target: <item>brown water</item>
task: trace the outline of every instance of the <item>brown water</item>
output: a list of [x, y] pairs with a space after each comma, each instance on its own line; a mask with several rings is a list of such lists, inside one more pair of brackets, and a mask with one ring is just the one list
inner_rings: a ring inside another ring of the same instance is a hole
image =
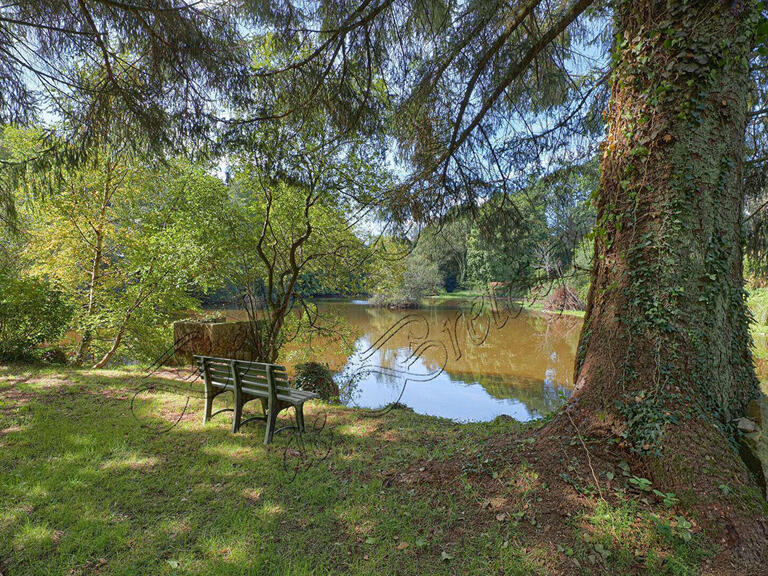
[[[463, 302], [456, 302], [415, 310], [390, 310], [372, 306], [364, 301], [335, 301], [318, 302], [321, 313], [336, 315], [343, 320], [352, 335], [346, 350], [338, 343], [315, 340], [311, 346], [294, 344], [287, 347], [281, 362], [291, 364], [311, 358], [329, 364], [343, 389], [342, 400], [349, 405], [376, 408], [398, 401], [421, 413], [463, 421], [488, 421], [504, 413], [522, 422], [540, 417], [557, 408], [571, 394], [573, 364], [582, 320], [577, 317], [485, 306]], [[224, 311], [229, 320], [244, 319], [238, 311]]]

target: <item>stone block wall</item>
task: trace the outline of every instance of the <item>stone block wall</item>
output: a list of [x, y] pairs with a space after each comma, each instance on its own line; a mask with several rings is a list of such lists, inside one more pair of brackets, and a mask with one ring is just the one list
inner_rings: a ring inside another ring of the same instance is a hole
[[212, 321], [178, 321], [173, 324], [174, 330], [174, 354], [176, 363], [180, 365], [188, 365], [193, 363], [193, 354], [247, 360], [251, 359], [248, 342], [249, 322], [227, 322], [222, 319], [217, 319]]

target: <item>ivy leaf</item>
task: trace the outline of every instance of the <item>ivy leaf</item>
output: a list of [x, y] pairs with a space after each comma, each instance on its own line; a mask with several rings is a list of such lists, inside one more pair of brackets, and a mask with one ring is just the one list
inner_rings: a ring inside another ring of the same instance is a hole
[[764, 42], [768, 37], [768, 19], [763, 19], [758, 23], [756, 33], [756, 38], [757, 42]]

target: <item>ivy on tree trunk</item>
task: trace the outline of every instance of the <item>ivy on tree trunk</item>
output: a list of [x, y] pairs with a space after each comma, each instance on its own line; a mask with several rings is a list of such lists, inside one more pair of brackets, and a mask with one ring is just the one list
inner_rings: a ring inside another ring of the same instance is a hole
[[598, 220], [595, 230], [595, 260], [585, 322], [579, 346], [576, 367], [577, 403], [602, 421], [614, 421], [635, 451], [659, 455], [665, 448], [665, 433], [669, 425], [696, 419], [717, 425], [724, 433], [760, 390], [752, 363], [742, 268], [741, 233], [743, 199], [742, 178], [749, 89], [748, 60], [759, 13], [755, 2], [645, 1], [622, 2], [616, 9], [617, 31], [611, 99], [607, 112], [608, 134], [603, 150], [601, 179], [597, 195]]

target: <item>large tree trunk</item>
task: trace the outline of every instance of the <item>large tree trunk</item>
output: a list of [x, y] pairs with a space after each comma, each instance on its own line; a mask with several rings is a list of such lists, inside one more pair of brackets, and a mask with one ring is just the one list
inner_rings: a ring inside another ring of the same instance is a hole
[[728, 440], [734, 418], [741, 416], [748, 402], [760, 393], [753, 367], [744, 295], [740, 233], [743, 201], [741, 183], [750, 86], [747, 61], [757, 14], [754, 2], [722, 1], [697, 2], [638, 0], [619, 3], [616, 10], [617, 28], [614, 74], [598, 195], [594, 266], [586, 316], [576, 360], [576, 390], [571, 410], [586, 428], [605, 428], [626, 438], [626, 444], [647, 464], [656, 481], [682, 490], [708, 491], [695, 478], [715, 459], [713, 477], [743, 474], [743, 466]]

